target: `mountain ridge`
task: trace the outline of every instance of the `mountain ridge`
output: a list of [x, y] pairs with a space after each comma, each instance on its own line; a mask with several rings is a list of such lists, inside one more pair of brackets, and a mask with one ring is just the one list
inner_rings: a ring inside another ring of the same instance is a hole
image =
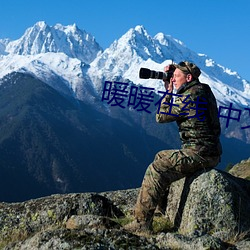
[[[92, 98], [93, 93], [86, 97], [81, 93], [85, 90], [76, 92], [76, 87], [72, 84], [70, 79], [79, 78], [78, 90], [85, 84], [92, 85], [99, 94], [102, 90], [102, 86], [105, 80], [111, 80], [115, 77], [120, 76], [124, 79], [128, 79], [137, 85], [152, 86], [157, 90], [163, 90], [163, 85], [161, 81], [143, 80], [138, 77], [139, 67], [148, 67], [154, 70], [162, 71], [164, 66], [172, 62], [177, 63], [180, 61], [187, 60], [194, 62], [201, 68], [202, 72], [200, 80], [209, 84], [212, 88], [218, 101], [223, 104], [232, 102], [245, 106], [249, 106], [250, 98], [250, 84], [248, 80], [243, 79], [235, 72], [227, 68], [215, 63], [215, 61], [204, 54], [199, 54], [187, 48], [184, 43], [160, 32], [153, 37], [149, 35], [145, 28], [141, 25], [138, 25], [134, 28], [129, 29], [125, 34], [111, 44], [109, 48], [103, 50], [92, 35], [78, 28], [76, 24], [65, 26], [58, 24], [51, 26], [47, 25], [45, 21], [39, 21], [34, 26], [27, 29], [22, 37], [14, 41], [6, 39], [0, 39], [0, 65], [4, 70], [1, 72], [0, 77], [5, 75], [14, 71], [21, 71], [23, 67], [28, 71], [33, 72], [35, 68], [40, 66], [35, 62], [38, 55], [45, 58], [45, 66], [51, 67], [53, 59], [47, 61], [46, 53], [50, 52], [55, 61], [66, 61], [65, 56], [62, 58], [61, 53], [65, 54], [67, 57], [79, 60], [79, 64], [85, 65], [82, 70], [83, 76], [70, 68], [63, 68], [56, 72], [57, 75], [64, 75], [67, 70], [69, 77], [63, 78], [68, 84], [68, 88], [72, 88], [77, 98], [86, 100]], [[24, 55], [18, 60], [10, 60], [14, 55]], [[40, 67], [39, 71], [46, 73], [46, 67], [42, 70]], [[39, 78], [47, 83], [46, 79]], [[34, 76], [38, 73], [34, 71]], [[68, 59], [70, 64], [72, 60]]]
[[102, 49], [96, 41], [94, 37], [85, 31], [78, 28], [76, 24], [72, 25], [64, 26], [60, 24], [56, 24], [55, 26], [51, 26], [47, 25], [45, 21], [41, 21], [36, 23], [33, 27], [28, 28], [20, 39], [13, 41], [8, 42], [6, 48], [6, 52], [11, 54], [26, 55], [34, 55], [42, 53], [51, 52], [56, 52], [54, 53], [62, 52], [69, 56], [73, 58], [77, 58], [86, 63], [90, 63]]
[[161, 148], [167, 145], [154, 137], [147, 135], [145, 131], [133, 121], [128, 125], [119, 120], [108, 116], [95, 110], [92, 106], [61, 94], [50, 86], [31, 75], [20, 73], [12, 73], [4, 78], [5, 83], [0, 86], [0, 167], [0, 187], [3, 191], [0, 195], [0, 201], [18, 201], [43, 196], [54, 193], [78, 192], [87, 191], [101, 191], [119, 188], [139, 186], [142, 178], [145, 166], [155, 154], [155, 148]]
[[[25, 199], [58, 192], [98, 191], [136, 187], [140, 185], [146, 166], [151, 162], [158, 151], [181, 147], [175, 122], [164, 127], [155, 122], [155, 105], [150, 106], [151, 113], [137, 110], [131, 106], [122, 108], [118, 106], [111, 106], [106, 100], [102, 100], [104, 81], [116, 81], [125, 83], [132, 87], [149, 87], [154, 89], [154, 96], [159, 97], [156, 92], [163, 89], [162, 80], [139, 79], [138, 72], [141, 66], [161, 71], [166, 64], [183, 60], [193, 60], [202, 70], [201, 81], [210, 84], [217, 98], [218, 104], [227, 107], [230, 103], [244, 111], [244, 108], [249, 107], [250, 93], [250, 84], [235, 73], [217, 64], [205, 55], [198, 54], [188, 49], [182, 42], [161, 33], [151, 37], [142, 25], [131, 29], [102, 52], [94, 46], [95, 42], [89, 37], [93, 44], [91, 53], [96, 55], [91, 62], [78, 56], [79, 37], [85, 40], [86, 36], [73, 36], [80, 33], [76, 25], [63, 26], [59, 24], [51, 27], [41, 22], [25, 31], [33, 38], [29, 41], [37, 41], [38, 47], [18, 50], [20, 43], [28, 42], [28, 36], [14, 41], [0, 40], [0, 90], [0, 150], [1, 180], [3, 193], [1, 199]], [[247, 112], [242, 113], [242, 122], [231, 120], [228, 128], [225, 127], [225, 119], [221, 118], [223, 132], [221, 138], [224, 149], [220, 168], [225, 168], [229, 163], [233, 163], [249, 157], [250, 130], [240, 128], [250, 124], [250, 118]], [[69, 39], [76, 47], [70, 55], [66, 53], [70, 47], [70, 43], [66, 42], [66, 51], [56, 52], [55, 47], [45, 53], [41, 52], [50, 36], [53, 29]], [[10, 198], [7, 192], [11, 191], [14, 195]], [[19, 178], [26, 180], [24, 185]], [[229, 81], [224, 84], [223, 79]]]

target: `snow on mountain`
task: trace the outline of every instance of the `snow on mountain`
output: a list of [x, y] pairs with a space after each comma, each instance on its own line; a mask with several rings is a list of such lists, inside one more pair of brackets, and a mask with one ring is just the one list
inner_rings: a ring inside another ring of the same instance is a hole
[[6, 48], [6, 46], [9, 42], [9, 39], [0, 39], [0, 55], [4, 55], [8, 54], [5, 52]]
[[149, 59], [153, 59], [153, 61], [158, 63], [164, 60], [164, 56], [160, 50], [160, 47], [156, 44], [154, 39], [149, 36], [143, 26], [137, 26], [133, 29], [131, 29], [118, 40], [114, 41], [109, 48], [108, 48], [93, 61], [90, 68], [88, 72], [95, 85], [98, 90], [101, 90], [102, 86], [100, 79], [111, 80], [118, 76], [122, 76], [123, 78], [130, 77], [132, 81], [136, 80], [135, 83], [139, 83], [136, 78], [132, 77], [135, 72], [138, 75], [139, 66]]
[[65, 93], [72, 95], [77, 98], [88, 102], [92, 102], [96, 94], [91, 82], [85, 73], [89, 63], [103, 50], [95, 40], [93, 36], [80, 29], [75, 25], [62, 26], [60, 23], [52, 27], [48, 26], [45, 22], [38, 22], [32, 27], [28, 28], [20, 39], [13, 41], [6, 39], [0, 39], [0, 64], [1, 68], [0, 77], [1, 77], [14, 71], [30, 73], [59, 91]]
[[164, 91], [162, 80], [142, 79], [139, 78], [139, 68], [145, 67], [158, 71], [162, 71], [165, 65], [173, 62], [178, 63], [185, 60], [193, 62], [201, 68], [202, 72], [200, 79], [201, 81], [209, 84], [212, 88], [219, 103], [226, 103], [231, 102], [246, 106], [249, 106], [250, 100], [250, 83], [242, 78], [236, 73], [216, 63], [206, 55], [197, 53], [187, 48], [183, 42], [162, 33], [158, 33], [153, 37], [149, 35], [144, 27], [139, 25], [134, 28], [129, 29], [122, 37], [114, 41], [104, 52], [92, 36], [75, 25], [64, 26], [57, 24], [51, 27], [44, 22], [38, 22], [32, 27], [28, 28], [24, 34], [20, 39], [13, 41], [6, 39], [0, 40], [0, 64], [1, 68], [0, 77], [5, 75], [14, 71], [29, 72], [61, 91], [70, 93], [79, 99], [92, 102], [96, 98], [100, 100], [104, 81], [108, 81], [118, 79], [129, 80], [136, 84], [154, 88], [156, 92], [160, 90]]
[[50, 52], [34, 55], [12, 55], [2, 56], [2, 61], [0, 58], [0, 67], [5, 70], [0, 72], [0, 78], [4, 77], [3, 76], [15, 71], [20, 72], [25, 72], [33, 75], [59, 91], [69, 95], [71, 95], [78, 99], [83, 100], [87, 102], [92, 102], [96, 95], [95, 89], [94, 89], [92, 84], [85, 72], [88, 66], [78, 59], [69, 57], [63, 53], [57, 53]]
[[69, 57], [76, 58], [86, 63], [90, 63], [96, 56], [102, 50], [98, 43], [95, 41], [94, 37], [83, 30], [79, 29], [76, 25], [62, 26], [61, 24], [57, 24], [52, 27], [42, 21], [37, 23], [32, 27], [27, 29], [22, 37], [19, 39], [8, 43], [6, 47], [6, 52], [11, 54], [26, 55], [35, 55], [40, 53], [53, 52], [62, 52], [69, 56]]
[[128, 79], [136, 84], [148, 87], [152, 87], [157, 91], [164, 91], [162, 80], [142, 79], [139, 78], [139, 68], [146, 67], [158, 71], [162, 71], [165, 66], [172, 62], [177, 63], [181, 61], [190, 61], [199, 66], [202, 71], [200, 78], [201, 81], [209, 84], [213, 90], [219, 103], [235, 102], [242, 105], [249, 106], [250, 100], [250, 83], [240, 77], [237, 73], [217, 64], [207, 56], [203, 54], [198, 54], [189, 49], [180, 41], [162, 33], [159, 33], [153, 37], [149, 35], [143, 26], [137, 26], [131, 29], [118, 40], [113, 43], [89, 65], [91, 65], [88, 73], [94, 84], [96, 89], [100, 92], [102, 88], [102, 85], [105, 80], [113, 80], [117, 76], [122, 76], [123, 80]]

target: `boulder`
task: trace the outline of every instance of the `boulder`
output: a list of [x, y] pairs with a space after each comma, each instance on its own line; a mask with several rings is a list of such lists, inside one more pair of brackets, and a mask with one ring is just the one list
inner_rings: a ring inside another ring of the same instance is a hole
[[250, 157], [249, 159], [243, 160], [242, 161], [238, 163], [233, 166], [232, 167], [229, 171], [230, 174], [235, 176], [238, 177], [250, 180]]
[[[185, 178], [175, 182], [170, 187], [167, 201], [166, 216], [174, 226], [171, 231], [160, 231], [150, 235], [140, 235], [129, 233], [122, 228], [122, 221], [130, 216], [136, 201], [139, 189], [121, 190], [109, 192], [55, 195], [18, 203], [0, 203], [0, 249], [8, 250], [23, 249], [112, 249], [160, 249], [164, 250], [173, 249], [249, 249], [250, 209], [250, 181], [235, 177], [223, 171], [214, 169], [195, 173], [192, 177]], [[153, 222], [157, 224], [157, 216]]]
[[[95, 193], [81, 193], [77, 194], [54, 195], [19, 203], [0, 203], [0, 247], [12, 241], [20, 241], [28, 238], [33, 235], [46, 229], [51, 229], [65, 228], [66, 224], [69, 219], [73, 220], [74, 216], [79, 216], [86, 215], [85, 221], [83, 217], [80, 223], [85, 224], [89, 222], [90, 218], [94, 218], [92, 224], [99, 225], [100, 221], [104, 223], [100, 226], [109, 227], [109, 220], [100, 219], [100, 217], [117, 218], [124, 216], [123, 212], [113, 205], [112, 202], [103, 196]], [[96, 217], [87, 218], [87, 215], [91, 215]], [[74, 224], [79, 224], [79, 221]]]
[[210, 170], [200, 171], [191, 177], [185, 178], [175, 182], [170, 186], [168, 198], [167, 202], [166, 215], [178, 231], [180, 233], [187, 236], [196, 235], [200, 236], [206, 234], [212, 235], [226, 241], [237, 235], [239, 235], [250, 230], [250, 218], [249, 214], [250, 208], [250, 181], [235, 177], [225, 172], [214, 169]]

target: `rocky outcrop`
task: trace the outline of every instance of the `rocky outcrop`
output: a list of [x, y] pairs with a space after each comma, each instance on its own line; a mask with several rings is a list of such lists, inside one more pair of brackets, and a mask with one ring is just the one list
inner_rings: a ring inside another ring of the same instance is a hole
[[[173, 227], [155, 230], [153, 235], [135, 235], [124, 230], [122, 226], [126, 220], [131, 218], [131, 214], [139, 189], [112, 191], [114, 192], [55, 195], [20, 203], [0, 203], [0, 249], [123, 249], [244, 249], [250, 249], [249, 233], [250, 229], [250, 181], [235, 177], [227, 173], [216, 170], [197, 172], [194, 176], [177, 181], [171, 185], [167, 200], [166, 216], [161, 219], [168, 219]], [[159, 222], [159, 217], [155, 217], [154, 230]]]
[[234, 165], [229, 171], [229, 173], [237, 177], [243, 178], [249, 180], [250, 180], [250, 158], [249, 158], [245, 160], [243, 160], [240, 162]]
[[197, 172], [193, 177], [180, 180], [171, 185], [168, 197], [167, 215], [172, 223], [178, 228], [179, 232], [185, 235], [203, 235], [209, 233], [209, 234], [220, 238], [223, 240], [228, 240], [234, 236], [250, 229], [250, 218], [249, 214], [250, 208], [250, 182], [246, 180], [238, 178], [224, 172], [221, 172], [217, 170], [213, 170], [205, 172]]

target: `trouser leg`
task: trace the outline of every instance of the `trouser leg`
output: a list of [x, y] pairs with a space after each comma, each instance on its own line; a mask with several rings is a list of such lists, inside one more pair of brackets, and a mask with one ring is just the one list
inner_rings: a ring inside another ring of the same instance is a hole
[[164, 190], [164, 195], [161, 197], [160, 198], [157, 203], [157, 206], [155, 212], [156, 213], [159, 215], [165, 215], [167, 206], [167, 200], [169, 193], [169, 185], [165, 191]]
[[135, 218], [139, 221], [144, 221], [148, 222], [152, 221], [153, 215], [158, 203], [163, 197], [167, 189], [171, 184], [171, 183], [184, 177], [196, 171], [201, 168], [209, 167], [213, 167], [217, 165], [219, 158], [215, 157], [213, 158], [209, 157], [205, 159], [201, 157], [195, 152], [191, 150], [169, 150], [165, 151], [162, 151], [157, 154], [152, 164], [150, 164], [146, 171], [139, 194], [137, 200], [135, 207]]
[[157, 154], [153, 163], [149, 165], [146, 171], [139, 194], [135, 208], [135, 218], [140, 221], [151, 221], [153, 217], [154, 212], [159, 201], [162, 201], [167, 189], [173, 181], [177, 180], [186, 176], [177, 171], [173, 168], [172, 164], [169, 160], [170, 154], [173, 152], [166, 151], [162, 151]]

